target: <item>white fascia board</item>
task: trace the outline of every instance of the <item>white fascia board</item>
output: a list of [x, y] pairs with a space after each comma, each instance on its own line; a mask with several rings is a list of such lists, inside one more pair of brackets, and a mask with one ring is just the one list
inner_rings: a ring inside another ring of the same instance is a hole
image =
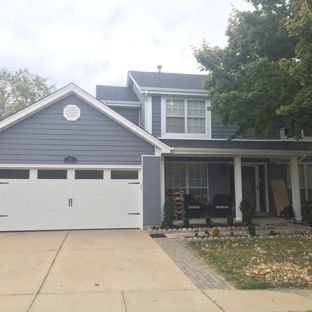
[[140, 87], [139, 86], [130, 73], [128, 73], [128, 77], [127, 86], [129, 86], [129, 77], [130, 77], [133, 83], [134, 84], [135, 84], [139, 91], [140, 89]]
[[192, 148], [174, 148], [171, 152], [171, 154], [180, 155], [214, 155], [232, 157], [237, 156], [248, 157], [252, 157], [257, 158], [262, 156], [269, 157], [281, 157], [285, 158], [292, 157], [298, 157], [306, 155], [312, 155], [312, 152], [303, 151], [285, 150], [278, 150], [274, 151], [270, 150], [259, 150], [237, 149], [226, 149], [200, 148], [196, 149]]
[[143, 93], [147, 92], [148, 93], [167, 94], [176, 94], [193, 95], [208, 96], [208, 95], [207, 91], [203, 90], [195, 89], [185, 89], [167, 88], [147, 87], [140, 87], [140, 89], [142, 92]]
[[88, 93], [72, 83], [59, 90], [17, 113], [11, 116], [0, 122], [0, 131], [1, 131], [24, 119], [42, 109], [48, 106], [70, 94], [74, 94], [80, 98], [84, 101], [88, 103], [93, 107], [100, 111], [124, 127], [152, 145], [156, 146], [162, 149], [166, 153], [170, 152], [171, 148], [141, 128], [137, 126], [127, 119], [116, 112], [112, 109], [105, 105], [100, 101], [95, 98]]
[[55, 165], [35, 164], [0, 164], [0, 168], [5, 168], [24, 169], [140, 169], [143, 167], [140, 165], [80, 165], [76, 164], [76, 165], [71, 164], [66, 163], [62, 164]]
[[122, 101], [111, 101], [101, 100], [102, 103], [109, 106], [120, 107], [127, 107], [140, 108], [141, 106], [141, 102]]

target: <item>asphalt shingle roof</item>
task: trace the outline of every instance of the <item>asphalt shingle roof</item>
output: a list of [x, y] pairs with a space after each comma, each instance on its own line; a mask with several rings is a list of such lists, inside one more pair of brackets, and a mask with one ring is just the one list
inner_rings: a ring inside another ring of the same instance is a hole
[[202, 82], [206, 79], [207, 75], [189, 74], [167, 73], [150, 72], [130, 71], [130, 74], [139, 86], [140, 88], [144, 87], [149, 88], [159, 88], [182, 89], [187, 89], [202, 90]]
[[115, 86], [111, 86], [97, 85], [96, 88], [96, 97], [98, 100], [115, 101], [139, 102], [139, 100], [132, 88], [127, 87]]
[[269, 150], [273, 151], [278, 150], [287, 150], [289, 151], [294, 150], [303, 151], [307, 151], [311, 152], [310, 146], [312, 142], [284, 141], [243, 141], [245, 140], [237, 141], [207, 140], [189, 140], [167, 139], [161, 139], [161, 141], [171, 147], [184, 148], [200, 148], [223, 149], [234, 149]]

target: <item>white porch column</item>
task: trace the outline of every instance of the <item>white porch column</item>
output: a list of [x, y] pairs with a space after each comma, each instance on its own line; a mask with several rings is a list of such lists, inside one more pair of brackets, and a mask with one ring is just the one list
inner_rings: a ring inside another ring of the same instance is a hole
[[292, 197], [292, 203], [295, 215], [296, 220], [301, 220], [301, 203], [300, 192], [299, 173], [299, 169], [298, 162], [296, 157], [292, 157], [291, 159], [290, 157], [290, 167], [291, 177]]
[[242, 214], [239, 208], [241, 200], [242, 200], [242, 181], [241, 162], [241, 157], [237, 156], [235, 156], [234, 159], [234, 168], [235, 188], [235, 200], [236, 216], [235, 220], [242, 220]]

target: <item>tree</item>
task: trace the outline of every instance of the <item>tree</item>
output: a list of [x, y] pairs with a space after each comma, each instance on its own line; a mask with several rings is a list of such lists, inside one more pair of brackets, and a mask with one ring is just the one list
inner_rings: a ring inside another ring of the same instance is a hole
[[2, 68], [0, 71], [0, 119], [5, 118], [15, 112], [32, 104], [41, 98], [51, 93], [55, 90], [55, 86], [53, 85], [50, 86], [45, 83], [49, 78], [44, 78], [37, 75], [32, 74], [26, 69], [20, 69], [16, 72], [12, 71]]
[[298, 139], [302, 138], [302, 130], [307, 134], [312, 135], [312, 7], [312, 0], [246, 0], [254, 5], [254, 11], [240, 11], [233, 9], [226, 32], [228, 39], [228, 44], [225, 48], [210, 47], [205, 40], [200, 49], [194, 48], [194, 54], [197, 60], [201, 65], [201, 70], [208, 71], [208, 77], [204, 83], [204, 87], [212, 98], [211, 114], [225, 125], [237, 124], [237, 130], [228, 139], [245, 135], [247, 130], [251, 130], [254, 136], [261, 136], [268, 139], [278, 130], [285, 128], [289, 129], [287, 137]]

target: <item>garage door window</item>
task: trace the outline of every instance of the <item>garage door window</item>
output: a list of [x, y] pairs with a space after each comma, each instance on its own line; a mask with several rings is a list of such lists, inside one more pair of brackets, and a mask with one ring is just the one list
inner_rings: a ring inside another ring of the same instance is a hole
[[67, 170], [38, 170], [37, 178], [40, 179], [67, 179]]
[[0, 179], [29, 179], [29, 170], [17, 170], [5, 169], [1, 169], [0, 172]]
[[112, 170], [111, 173], [111, 179], [138, 179], [138, 171], [136, 170]]
[[75, 170], [75, 179], [103, 179], [103, 170]]

